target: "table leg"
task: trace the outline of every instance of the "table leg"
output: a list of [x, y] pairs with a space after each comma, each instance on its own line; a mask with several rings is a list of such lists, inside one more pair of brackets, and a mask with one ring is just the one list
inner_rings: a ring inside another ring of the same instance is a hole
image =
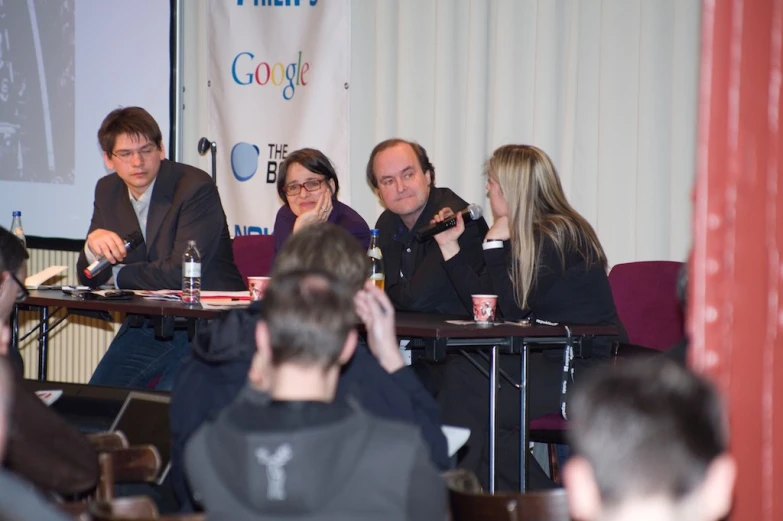
[[49, 309], [47, 306], [43, 306], [39, 309], [40, 317], [40, 325], [38, 353], [38, 381], [47, 381], [48, 363], [48, 344], [49, 322]]
[[496, 420], [497, 404], [498, 346], [494, 344], [491, 349], [491, 353], [489, 382], [490, 388], [489, 397], [490, 401], [489, 408], [489, 492], [494, 494], [495, 490], [496, 454]]
[[520, 458], [519, 467], [520, 465], [520, 492], [526, 492], [526, 477], [528, 458], [528, 428], [527, 405], [528, 366], [528, 349], [527, 342], [523, 342], [520, 357], [521, 362], [520, 375]]

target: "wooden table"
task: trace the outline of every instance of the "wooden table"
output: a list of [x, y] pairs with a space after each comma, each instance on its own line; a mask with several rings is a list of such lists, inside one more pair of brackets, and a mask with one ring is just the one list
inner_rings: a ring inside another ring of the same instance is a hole
[[[449, 351], [472, 349], [487, 350], [490, 358], [489, 383], [489, 445], [490, 493], [495, 491], [497, 394], [498, 380], [498, 356], [501, 352], [520, 355], [520, 381], [518, 385], [520, 393], [520, 487], [523, 492], [526, 488], [528, 429], [527, 401], [528, 363], [529, 345], [564, 346], [578, 353], [582, 346], [582, 338], [597, 336], [613, 336], [617, 334], [615, 326], [565, 325], [533, 325], [525, 326], [513, 323], [503, 323], [485, 327], [472, 323], [461, 325], [449, 323], [452, 318], [440, 315], [397, 312], [396, 317], [397, 337], [417, 339], [424, 349], [424, 356], [433, 360], [443, 359]], [[38, 308], [40, 323], [31, 332], [40, 329], [38, 337], [38, 379], [43, 382], [46, 378], [48, 361], [48, 333], [66, 317], [59, 318], [54, 324], [49, 324], [50, 307], [75, 310], [120, 312], [162, 317], [182, 317], [193, 320], [214, 318], [223, 310], [182, 304], [178, 302], [150, 300], [137, 296], [128, 301], [86, 300], [64, 294], [59, 290], [33, 290], [28, 299], [17, 307]], [[14, 340], [18, 339], [18, 326], [14, 320], [13, 328]]]
[[[424, 348], [430, 358], [441, 359], [449, 350], [478, 349], [489, 349], [490, 354], [489, 387], [489, 482], [490, 493], [495, 491], [497, 422], [498, 355], [502, 352], [520, 355], [520, 381], [518, 386], [520, 393], [520, 490], [526, 491], [528, 428], [527, 399], [529, 345], [533, 344], [540, 345], [563, 346], [578, 354], [582, 347], [582, 338], [601, 336], [615, 336], [618, 332], [616, 326], [572, 325], [531, 325], [525, 326], [513, 323], [505, 323], [484, 327], [475, 324], [457, 325], [448, 322], [448, 317], [424, 314], [396, 313], [396, 329], [399, 337], [410, 337], [424, 340]], [[561, 403], [566, 399], [563, 393]]]

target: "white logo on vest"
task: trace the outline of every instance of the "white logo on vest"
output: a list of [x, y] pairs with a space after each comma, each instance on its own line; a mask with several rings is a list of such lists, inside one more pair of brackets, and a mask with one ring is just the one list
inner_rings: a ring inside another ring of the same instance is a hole
[[256, 450], [255, 454], [260, 464], [266, 467], [268, 484], [267, 494], [267, 498], [271, 500], [286, 500], [285, 483], [286, 473], [284, 467], [291, 459], [293, 454], [290, 444], [285, 443], [276, 449], [272, 454], [265, 448], [260, 448]]

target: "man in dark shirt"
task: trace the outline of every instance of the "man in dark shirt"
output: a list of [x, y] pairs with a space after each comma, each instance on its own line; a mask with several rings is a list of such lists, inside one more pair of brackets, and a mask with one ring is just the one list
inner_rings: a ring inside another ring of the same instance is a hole
[[256, 335], [257, 349], [250, 366], [248, 385], [214, 422], [205, 424], [193, 436], [186, 449], [186, 465], [191, 486], [205, 508], [209, 519], [235, 519], [239, 521], [269, 517], [292, 519], [444, 519], [446, 514], [446, 487], [427, 454], [426, 447], [416, 427], [367, 415], [357, 402], [336, 395], [340, 367], [351, 359], [358, 343], [353, 303], [370, 330], [386, 327], [375, 322], [393, 320], [391, 306], [382, 291], [370, 286], [362, 296], [323, 271], [293, 271], [274, 277], [265, 293], [264, 319], [258, 324]]
[[[436, 242], [431, 239], [421, 242], [416, 240], [416, 233], [428, 225], [437, 212], [447, 207], [457, 212], [469, 205], [448, 188], [435, 188], [435, 170], [422, 146], [417, 143], [399, 139], [389, 139], [379, 144], [372, 150], [367, 167], [367, 179], [386, 208], [374, 226], [379, 230], [379, 245], [384, 256], [385, 274], [385, 289], [396, 309], [401, 311], [434, 312], [446, 314], [472, 315], [472, 311], [463, 306], [442, 265], [443, 258]], [[468, 263], [479, 273], [484, 265], [481, 244], [488, 228], [484, 217], [466, 223], [466, 230], [459, 239], [460, 245], [467, 255]]]

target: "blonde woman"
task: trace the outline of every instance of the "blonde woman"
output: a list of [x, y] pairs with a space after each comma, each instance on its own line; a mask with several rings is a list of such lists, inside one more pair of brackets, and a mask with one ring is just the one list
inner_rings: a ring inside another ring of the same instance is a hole
[[[539, 148], [528, 145], [506, 145], [497, 149], [487, 163], [487, 191], [494, 219], [483, 244], [486, 269], [478, 274], [465, 262], [457, 240], [465, 228], [461, 216], [457, 216], [457, 225], [435, 236], [444, 258], [444, 266], [462, 301], [469, 306], [472, 294], [498, 294], [498, 315], [507, 320], [528, 319], [570, 324], [615, 324], [620, 330], [619, 338], [625, 340], [625, 333], [616, 311], [606, 272], [606, 256], [593, 228], [568, 202], [551, 159]], [[487, 389], [483, 375], [464, 359], [455, 358], [447, 364], [441, 398], [446, 423], [462, 424], [479, 431], [468, 443], [468, 454], [462, 464], [476, 471], [483, 481], [489, 475], [482, 454], [486, 440]], [[562, 367], [562, 350], [557, 349], [533, 354], [529, 357], [530, 418], [558, 411], [559, 406], [559, 389]], [[499, 461], [500, 485], [506, 489], [518, 486], [518, 441], [514, 450], [514, 431], [518, 440], [518, 394], [512, 386], [501, 386], [501, 406], [499, 422], [509, 436], [508, 445], [501, 443], [499, 455], [508, 457], [508, 464]], [[590, 357], [573, 361], [576, 372], [609, 357], [612, 339], [595, 339]], [[514, 375], [519, 376], [519, 357], [503, 356], [500, 367]], [[433, 221], [440, 221], [451, 215], [451, 209], [442, 209]]]

